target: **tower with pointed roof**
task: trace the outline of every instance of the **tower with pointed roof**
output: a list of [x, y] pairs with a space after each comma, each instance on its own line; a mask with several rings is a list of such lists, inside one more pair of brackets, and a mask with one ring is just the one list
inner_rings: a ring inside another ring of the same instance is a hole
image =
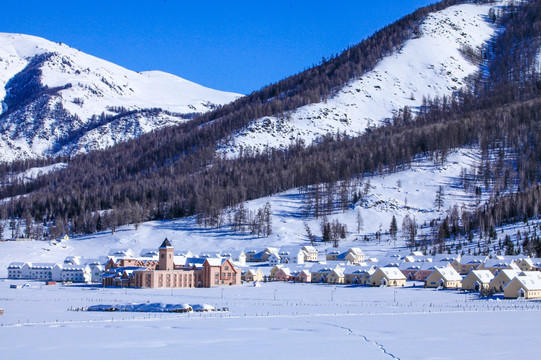
[[159, 259], [158, 270], [174, 270], [174, 249], [169, 240], [166, 237], [159, 249]]

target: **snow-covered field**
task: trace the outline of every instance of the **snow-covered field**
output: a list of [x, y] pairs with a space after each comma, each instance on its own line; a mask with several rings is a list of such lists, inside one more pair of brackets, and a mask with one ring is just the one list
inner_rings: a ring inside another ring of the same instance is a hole
[[[479, 300], [476, 295], [452, 291], [436, 291], [413, 286], [399, 289], [304, 284], [268, 283], [258, 287], [247, 285], [220, 288], [160, 290], [122, 289], [106, 289], [82, 286], [48, 286], [32, 283], [30, 288], [8, 289], [13, 281], [0, 282], [0, 307], [6, 311], [0, 318], [0, 345], [3, 359], [26, 359], [37, 356], [41, 359], [67, 358], [90, 359], [102, 357], [175, 358], [217, 358], [225, 355], [240, 359], [301, 359], [305, 358], [322, 359], [332, 358], [349, 359], [443, 359], [514, 358], [519, 354], [527, 358], [537, 358], [539, 337], [535, 324], [541, 320], [541, 303], [537, 301], [499, 300]], [[122, 304], [147, 301], [169, 303], [208, 303], [218, 308], [229, 307], [229, 312], [179, 314], [86, 312], [68, 310], [98, 304]]]
[[463, 49], [479, 50], [495, 34], [496, 28], [487, 20], [490, 8], [507, 3], [507, 1], [498, 1], [492, 4], [484, 4], [480, 5], [468, 4], [457, 5], [429, 15], [421, 26], [421, 35], [406, 42], [402, 48], [379, 62], [375, 68], [358, 79], [353, 80], [343, 88], [332, 98], [324, 102], [304, 106], [282, 117], [265, 117], [257, 120], [236, 135], [233, 141], [219, 149], [231, 157], [237, 156], [241, 148], [251, 147], [261, 150], [266, 147], [277, 148], [286, 147], [297, 139], [301, 139], [310, 144], [319, 137], [328, 133], [336, 134], [338, 132], [354, 136], [365, 131], [367, 127], [380, 125], [383, 120], [391, 118], [396, 111], [407, 106], [414, 109], [421, 105], [424, 97], [448, 96], [465, 85], [466, 79], [479, 70], [478, 65], [471, 62], [464, 54]]

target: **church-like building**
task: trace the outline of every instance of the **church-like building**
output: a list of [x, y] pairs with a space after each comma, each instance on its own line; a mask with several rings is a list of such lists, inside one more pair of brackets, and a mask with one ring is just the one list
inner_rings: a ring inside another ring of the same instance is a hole
[[167, 237], [160, 246], [158, 261], [143, 261], [136, 259], [123, 259], [118, 262], [110, 261], [107, 265], [107, 271], [102, 278], [102, 286], [116, 286], [146, 288], [180, 288], [209, 287], [223, 285], [237, 285], [241, 283], [241, 274], [240, 269], [236, 269], [228, 259], [222, 258], [186, 258], [184, 264], [175, 265], [174, 249]]

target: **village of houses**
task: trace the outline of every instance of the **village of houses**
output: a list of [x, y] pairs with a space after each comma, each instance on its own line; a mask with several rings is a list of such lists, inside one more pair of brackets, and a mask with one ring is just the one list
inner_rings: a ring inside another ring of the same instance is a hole
[[413, 252], [405, 256], [391, 252], [382, 258], [367, 257], [359, 247], [341, 248], [328, 248], [324, 255], [312, 246], [289, 246], [278, 248], [269, 247], [258, 249], [248, 248], [244, 250], [204, 252], [196, 254], [186, 250], [176, 250], [167, 238], [157, 249], [142, 249], [138, 257], [131, 249], [111, 249], [107, 255], [96, 259], [90, 259], [79, 256], [69, 256], [61, 263], [12, 262], [8, 267], [8, 279], [23, 279], [43, 281], [47, 284], [64, 283], [100, 283], [104, 287], [159, 288], [183, 288], [231, 286], [249, 283], [259, 286], [263, 283], [273, 281], [321, 284], [399, 287], [422, 282], [426, 288], [449, 289], [486, 293], [490, 295], [499, 293], [508, 299], [524, 298], [531, 299], [541, 298], [541, 259], [518, 256], [499, 256], [495, 257], [443, 254], [428, 256], [418, 252]]

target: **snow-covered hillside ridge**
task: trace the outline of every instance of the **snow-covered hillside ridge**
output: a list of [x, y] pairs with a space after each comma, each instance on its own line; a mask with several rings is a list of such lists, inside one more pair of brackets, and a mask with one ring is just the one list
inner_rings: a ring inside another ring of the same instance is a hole
[[[135, 72], [87, 54], [61, 43], [54, 43], [44, 39], [27, 35], [0, 33], [0, 100], [2, 104], [2, 119], [0, 131], [0, 161], [40, 157], [57, 154], [75, 154], [109, 146], [161, 127], [185, 121], [195, 114], [208, 111], [219, 105], [231, 102], [241, 95], [209, 89], [173, 75], [157, 71]], [[98, 118], [102, 113], [113, 116], [122, 112], [160, 107], [167, 112], [139, 113], [107, 120]], [[79, 129], [77, 136], [72, 134]]]
[[349, 135], [354, 136], [364, 132], [366, 128], [379, 125], [383, 120], [391, 118], [396, 111], [408, 106], [414, 109], [422, 104], [423, 97], [432, 98], [451, 94], [465, 85], [466, 79], [478, 70], [479, 66], [467, 58], [464, 50], [480, 49], [495, 33], [497, 29], [488, 19], [489, 10], [496, 6], [502, 6], [505, 2], [498, 2], [488, 5], [464, 4], [450, 7], [444, 10], [430, 14], [420, 27], [420, 36], [406, 42], [402, 48], [395, 53], [381, 60], [375, 68], [360, 78], [353, 80], [343, 88], [332, 98], [324, 102], [304, 106], [281, 117], [266, 117], [258, 119], [241, 131], [225, 146], [219, 149], [234, 158], [242, 148], [250, 147], [261, 150], [266, 147], [276, 148], [287, 147], [293, 140], [302, 139], [308, 145], [319, 137], [328, 133], [345, 132]]

